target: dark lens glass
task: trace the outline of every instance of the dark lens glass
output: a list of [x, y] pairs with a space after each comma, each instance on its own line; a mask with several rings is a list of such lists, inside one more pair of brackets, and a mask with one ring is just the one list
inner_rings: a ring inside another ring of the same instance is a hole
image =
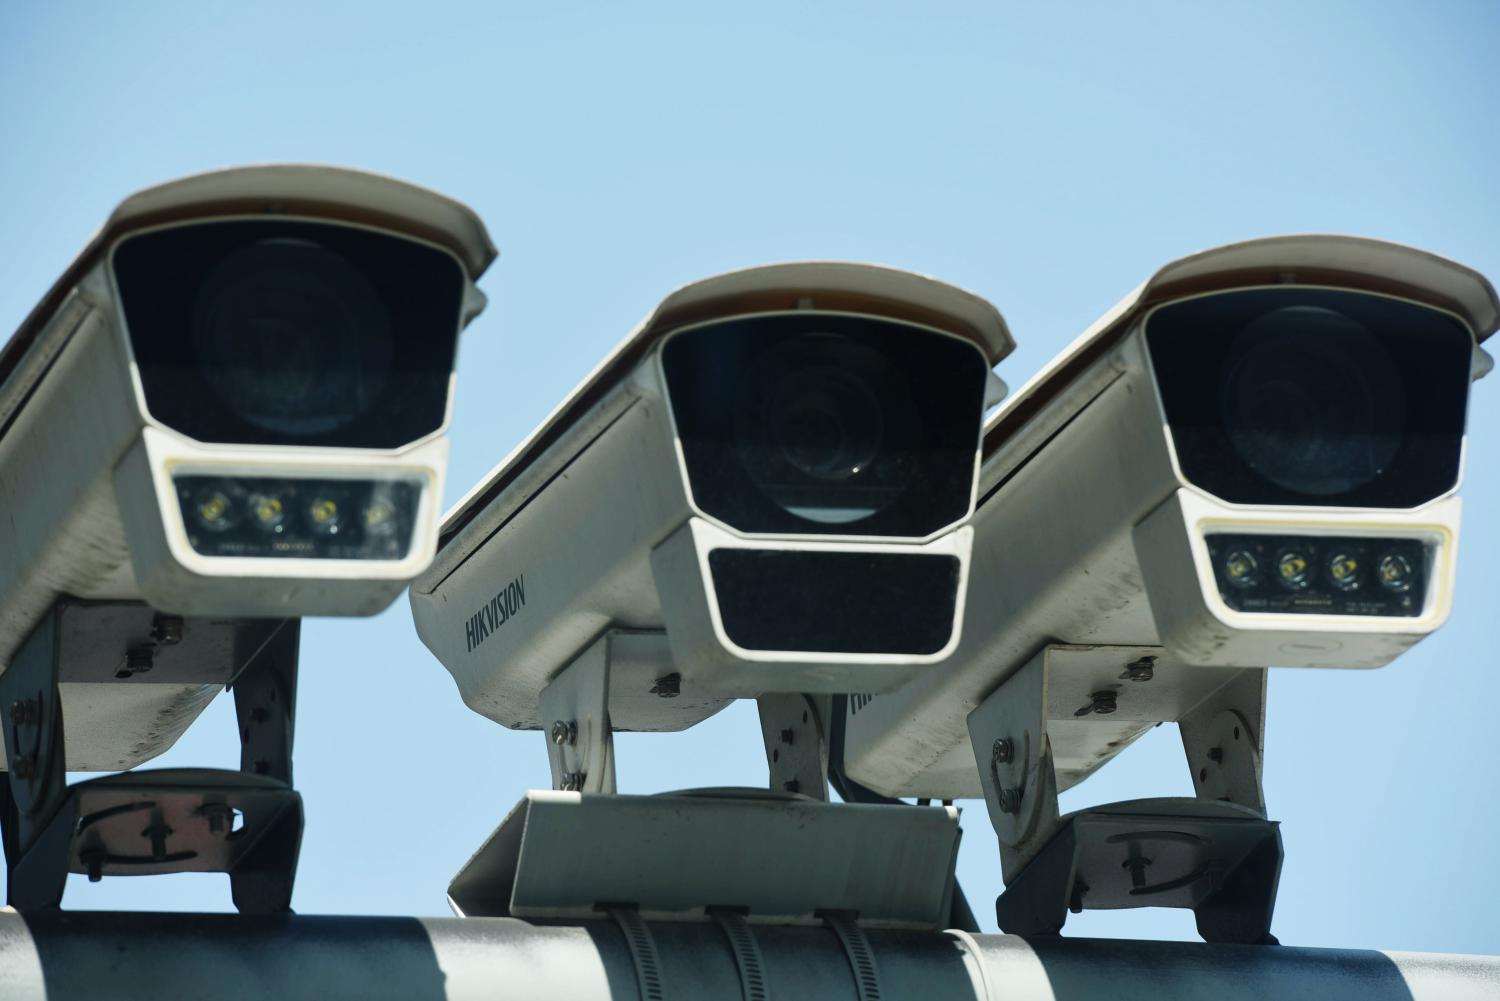
[[940, 651], [952, 637], [961, 564], [955, 556], [920, 554], [718, 549], [709, 552], [709, 565], [722, 621], [729, 639], [745, 649], [837, 653], [931, 654]]
[[1295, 492], [1316, 496], [1344, 495], [1370, 482], [1387, 467], [1399, 449], [1406, 424], [1406, 392], [1385, 345], [1368, 329], [1334, 310], [1306, 306], [1275, 309], [1249, 323], [1235, 338], [1221, 388], [1222, 412], [1231, 442], [1248, 465], [1276, 485]]
[[784, 341], [765, 353], [743, 386], [736, 429], [739, 458], [747, 474], [764, 495], [790, 514], [821, 524], [842, 524], [867, 519], [900, 498], [910, 481], [912, 464], [906, 452], [887, 448], [887, 423], [918, 422], [906, 384], [892, 377], [887, 359], [870, 347], [842, 337], [814, 334], [792, 341]]
[[1457, 320], [1434, 309], [1365, 293], [1291, 287], [1249, 290], [1197, 298], [1162, 307], [1147, 320], [1147, 339], [1174, 445], [1184, 475], [1195, 484], [1233, 503], [1413, 507], [1448, 491], [1457, 482], [1468, 390], [1473, 337]]
[[230, 409], [248, 422], [275, 433], [303, 437], [333, 432], [368, 412], [384, 391], [393, 357], [393, 341], [389, 317], [369, 279], [344, 257], [306, 240], [267, 239], [230, 254], [212, 269], [196, 299], [192, 337], [206, 380]]
[[697, 328], [672, 337], [664, 347], [663, 364], [694, 499], [704, 511], [743, 531], [923, 536], [963, 517], [969, 506], [987, 365], [980, 351], [961, 340], [904, 324], [862, 317], [812, 314], [750, 317]]
[[127, 238], [115, 249], [112, 260], [128, 332], [150, 412], [163, 423], [198, 440], [210, 442], [388, 448], [404, 445], [438, 429], [445, 418], [464, 284], [462, 269], [452, 257], [425, 244], [355, 227], [295, 221], [225, 221], [162, 229]]

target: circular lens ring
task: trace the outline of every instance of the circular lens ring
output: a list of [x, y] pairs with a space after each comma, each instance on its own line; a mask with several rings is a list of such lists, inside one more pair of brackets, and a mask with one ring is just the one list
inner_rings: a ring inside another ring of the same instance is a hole
[[1336, 310], [1310, 306], [1285, 306], [1260, 315], [1237, 333], [1220, 387], [1220, 410], [1232, 447], [1256, 474], [1284, 489], [1314, 498], [1351, 492], [1381, 476], [1395, 458], [1406, 429], [1407, 411], [1405, 387], [1386, 347], [1363, 325]]
[[339, 429], [364, 415], [379, 401], [388, 379], [395, 352], [389, 316], [378, 291], [361, 271], [340, 254], [307, 239], [264, 239], [235, 251], [216, 264], [200, 290], [193, 313], [193, 343], [205, 381], [227, 409], [246, 422], [268, 431], [295, 437], [315, 436]]

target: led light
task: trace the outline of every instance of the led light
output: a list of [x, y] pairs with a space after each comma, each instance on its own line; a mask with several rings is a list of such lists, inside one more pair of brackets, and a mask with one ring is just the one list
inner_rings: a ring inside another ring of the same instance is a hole
[[210, 532], [223, 532], [233, 526], [233, 514], [232, 503], [227, 495], [222, 491], [210, 488], [199, 492], [194, 498], [192, 510], [199, 525]]
[[1277, 571], [1280, 583], [1289, 590], [1298, 591], [1304, 590], [1309, 586], [1308, 559], [1301, 551], [1293, 549], [1281, 552], [1277, 562]]
[[373, 535], [384, 535], [393, 530], [397, 524], [395, 506], [389, 501], [382, 499], [376, 499], [366, 506], [364, 510], [363, 520], [366, 531]]
[[259, 492], [251, 494], [248, 499], [248, 508], [253, 523], [262, 531], [280, 533], [284, 530], [284, 523], [286, 515], [285, 507], [281, 498], [274, 494]]
[[1382, 586], [1390, 591], [1401, 593], [1408, 591], [1412, 587], [1413, 571], [1410, 561], [1398, 554], [1386, 554], [1380, 561], [1377, 568], [1377, 576]]
[[1343, 591], [1353, 591], [1358, 589], [1360, 585], [1359, 571], [1360, 567], [1359, 561], [1352, 555], [1342, 552], [1338, 552], [1330, 558], [1328, 565], [1328, 574], [1334, 586]]
[[314, 533], [325, 535], [333, 535], [339, 533], [342, 517], [338, 502], [330, 496], [318, 495], [307, 505], [307, 519]]
[[1230, 584], [1238, 588], [1247, 589], [1256, 585], [1259, 575], [1258, 562], [1252, 553], [1243, 549], [1233, 550], [1226, 558], [1224, 565], [1226, 576]]

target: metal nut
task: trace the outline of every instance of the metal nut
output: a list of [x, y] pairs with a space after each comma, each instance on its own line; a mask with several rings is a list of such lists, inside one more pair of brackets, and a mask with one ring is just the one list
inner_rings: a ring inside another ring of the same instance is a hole
[[1014, 755], [1014, 744], [1011, 738], [1007, 737], [994, 740], [992, 747], [992, 760], [997, 764], [1005, 764], [1012, 762]]
[[577, 725], [575, 721], [556, 720], [552, 725], [550, 733], [552, 742], [559, 747], [575, 745], [577, 737]]

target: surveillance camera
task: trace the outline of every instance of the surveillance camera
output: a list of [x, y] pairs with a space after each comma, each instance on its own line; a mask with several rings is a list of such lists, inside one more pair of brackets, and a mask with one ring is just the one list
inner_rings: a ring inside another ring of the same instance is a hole
[[1496, 329], [1500, 305], [1485, 278], [1453, 262], [1399, 245], [1338, 236], [1289, 236], [1229, 245], [1170, 263], [1112, 310], [1016, 394], [986, 424], [971, 585], [961, 646], [948, 663], [888, 695], [849, 700], [843, 762], [851, 778], [886, 794], [969, 798], [981, 792], [965, 720], [1003, 681], [1052, 643], [1119, 649], [1119, 658], [1057, 689], [1083, 692], [1079, 710], [1050, 731], [1059, 790], [1078, 782], [1156, 721], [1174, 720], [1240, 672], [1200, 670], [1277, 666], [1376, 667], [1388, 662], [1444, 622], [1452, 601], [1468, 386], [1491, 365], [1478, 343]]
[[[261, 166], [203, 174], [144, 191], [123, 202], [0, 352], [0, 503], [7, 515], [0, 537], [0, 663], [6, 663], [57, 602], [142, 602], [180, 622], [205, 619], [372, 614], [386, 607], [435, 552], [457, 336], [485, 301], [473, 284], [496, 254], [480, 221], [467, 208], [434, 193], [384, 177], [323, 166]], [[117, 768], [163, 751], [212, 696], [206, 685], [153, 683], [100, 699], [96, 686], [64, 684], [71, 769]]]
[[510, 727], [542, 726], [538, 696], [554, 676], [610, 631], [665, 632], [665, 641], [631, 640], [644, 682], [662, 694], [681, 695], [673, 721], [644, 723], [612, 702], [614, 728], [680, 728], [694, 697], [699, 714], [762, 692], [880, 690], [944, 660], [955, 647], [964, 598], [980, 429], [987, 402], [997, 402], [1005, 391], [991, 367], [1014, 347], [1001, 315], [984, 300], [928, 278], [880, 267], [837, 263], [797, 263], [747, 269], [692, 284], [670, 295], [538, 429], [449, 513], [435, 564], [412, 585], [411, 601], [419, 635], [452, 674], [471, 708]]

